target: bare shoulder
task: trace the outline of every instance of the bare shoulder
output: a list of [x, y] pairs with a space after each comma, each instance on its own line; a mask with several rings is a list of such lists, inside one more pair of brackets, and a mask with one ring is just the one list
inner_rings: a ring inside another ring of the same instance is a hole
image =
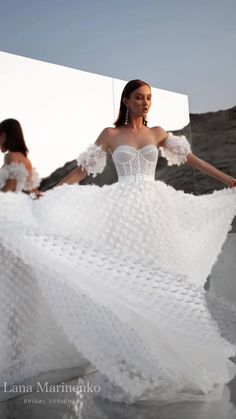
[[107, 151], [110, 146], [111, 139], [113, 138], [116, 131], [116, 128], [111, 127], [107, 127], [102, 130], [94, 144], [101, 145], [104, 150]]
[[22, 161], [23, 161], [23, 159], [19, 153], [15, 152], [9, 151], [5, 156], [4, 160], [6, 164], [17, 163], [18, 163]]
[[161, 127], [159, 126], [155, 126], [151, 128], [151, 129], [154, 134], [157, 144], [158, 147], [162, 146], [169, 134], [168, 133], [168, 132]]
[[24, 164], [24, 165], [28, 171], [31, 171], [32, 169], [32, 165], [29, 159], [19, 152], [15, 152], [9, 151], [5, 156], [4, 160], [5, 164], [20, 163]]

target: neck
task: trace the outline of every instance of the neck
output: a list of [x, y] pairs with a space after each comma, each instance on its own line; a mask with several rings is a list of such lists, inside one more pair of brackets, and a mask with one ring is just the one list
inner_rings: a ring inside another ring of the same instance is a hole
[[129, 120], [127, 125], [125, 126], [129, 128], [130, 128], [134, 130], [139, 130], [143, 128], [144, 126], [143, 121], [143, 117], [138, 117], [136, 118], [132, 118]]

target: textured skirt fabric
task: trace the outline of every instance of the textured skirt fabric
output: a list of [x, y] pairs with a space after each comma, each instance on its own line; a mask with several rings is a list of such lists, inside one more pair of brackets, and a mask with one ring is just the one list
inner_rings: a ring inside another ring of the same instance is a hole
[[66, 368], [90, 363], [97, 372], [92, 379], [101, 386], [100, 396], [112, 400], [130, 403], [145, 400], [171, 401], [176, 400], [210, 400], [219, 399], [224, 385], [236, 375], [236, 365], [229, 359], [236, 351], [236, 332], [234, 327], [236, 319], [236, 307], [218, 296], [212, 303], [219, 318], [224, 318], [227, 330], [221, 330], [207, 303], [204, 284], [220, 252], [236, 212], [236, 189], [226, 189], [197, 197], [174, 189], [159, 180], [140, 183], [126, 184], [118, 183], [101, 187], [94, 185], [65, 185], [47, 192], [43, 198], [34, 201], [24, 194], [0, 193], [0, 239], [1, 243], [0, 262], [0, 307], [1, 311], [0, 336], [0, 381], [10, 385], [19, 383], [39, 373], [59, 368]]

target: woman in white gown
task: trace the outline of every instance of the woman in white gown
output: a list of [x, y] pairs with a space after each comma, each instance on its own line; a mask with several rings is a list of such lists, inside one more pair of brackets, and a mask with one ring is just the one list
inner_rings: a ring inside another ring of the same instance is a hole
[[40, 183], [40, 179], [38, 173], [32, 165], [27, 155], [29, 150], [26, 145], [21, 125], [17, 120], [11, 118], [5, 120], [0, 123], [0, 149], [3, 154], [4, 152], [4, 164], [0, 170], [0, 191], [5, 192], [11, 191], [12, 192], [19, 192], [23, 191], [28, 193], [32, 192], [36, 192]]
[[[235, 356], [236, 342], [234, 333], [226, 340], [207, 307], [203, 285], [220, 252], [236, 212], [236, 180], [193, 155], [187, 139], [166, 132], [160, 127], [147, 128], [146, 117], [151, 104], [151, 89], [147, 83], [135, 79], [126, 85], [122, 94], [120, 112], [114, 128], [106, 128], [100, 135], [78, 158], [78, 167], [62, 181], [58, 187], [47, 192], [41, 200], [32, 201], [25, 196], [14, 201], [15, 217], [1, 212], [0, 236], [1, 240], [1, 311], [4, 315], [0, 327], [1, 346], [0, 369], [1, 382], [18, 384], [40, 372], [90, 363], [98, 372], [92, 380], [101, 387], [100, 395], [111, 400], [129, 403], [152, 400], [167, 402], [178, 400], [215, 400], [220, 398], [224, 384], [229, 382], [236, 374], [236, 367], [229, 357]], [[154, 178], [159, 149], [170, 165], [186, 163], [222, 181], [230, 187], [208, 195], [196, 196], [179, 191]], [[94, 185], [77, 185], [87, 174], [101, 173], [105, 167], [107, 152], [111, 153], [118, 175], [118, 183], [101, 187]]]

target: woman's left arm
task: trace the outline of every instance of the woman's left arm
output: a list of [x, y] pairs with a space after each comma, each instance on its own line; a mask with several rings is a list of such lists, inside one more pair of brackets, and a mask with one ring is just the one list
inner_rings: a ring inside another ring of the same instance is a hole
[[190, 144], [187, 139], [184, 135], [178, 136], [175, 135], [171, 132], [166, 132], [163, 128], [159, 127], [154, 127], [158, 134], [161, 139], [158, 143], [162, 154], [168, 161], [168, 165], [181, 164], [186, 163], [192, 167], [203, 172], [212, 177], [226, 184], [231, 188], [236, 186], [236, 180], [234, 177], [230, 176], [219, 170], [212, 165], [194, 155], [192, 152]]
[[233, 176], [228, 175], [214, 167], [214, 166], [203, 160], [191, 153], [189, 153], [186, 157], [186, 163], [192, 167], [203, 172], [212, 177], [226, 184], [230, 187], [235, 187], [236, 185], [236, 180]]

